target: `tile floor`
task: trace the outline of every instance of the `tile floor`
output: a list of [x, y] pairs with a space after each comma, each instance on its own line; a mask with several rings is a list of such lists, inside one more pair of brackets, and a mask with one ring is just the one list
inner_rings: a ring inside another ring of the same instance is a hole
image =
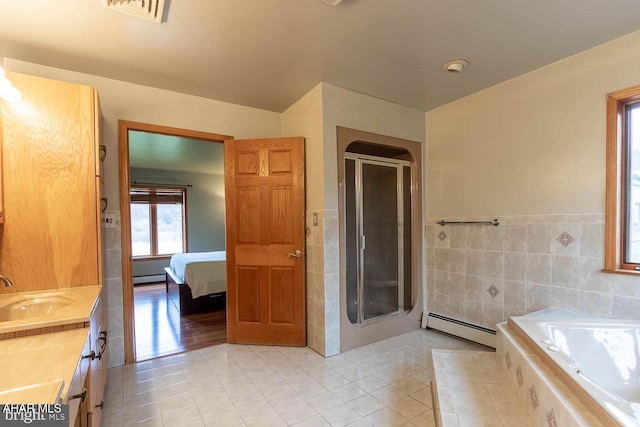
[[420, 330], [349, 351], [327, 359], [307, 348], [237, 345], [225, 344], [121, 367], [109, 368], [103, 422], [105, 427], [136, 426], [160, 426], [167, 427], [190, 426], [292, 426], [305, 427], [328, 426], [435, 426], [429, 382], [433, 379], [432, 348], [488, 351], [491, 349], [429, 330]]

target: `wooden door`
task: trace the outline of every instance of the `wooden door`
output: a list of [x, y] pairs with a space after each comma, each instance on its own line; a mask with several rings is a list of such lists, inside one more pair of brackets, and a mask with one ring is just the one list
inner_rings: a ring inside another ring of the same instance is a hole
[[225, 175], [227, 230], [227, 340], [232, 343], [286, 345], [302, 346], [306, 344], [304, 247], [305, 239], [304, 216], [304, 137], [288, 138], [244, 140], [225, 140]]

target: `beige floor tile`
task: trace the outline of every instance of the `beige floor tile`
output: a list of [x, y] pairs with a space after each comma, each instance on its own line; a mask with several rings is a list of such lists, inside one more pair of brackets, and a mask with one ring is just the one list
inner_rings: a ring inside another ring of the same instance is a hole
[[365, 421], [377, 427], [391, 427], [400, 426], [408, 422], [408, 420], [398, 413], [394, 411], [388, 407], [386, 407], [371, 414], [364, 418]]
[[366, 392], [356, 385], [352, 383], [333, 389], [331, 392], [343, 402], [348, 402], [364, 395], [367, 394]]
[[345, 426], [361, 418], [359, 414], [354, 411], [345, 404], [332, 408], [319, 414], [332, 426], [335, 427], [340, 427]]
[[425, 412], [410, 420], [415, 426], [424, 427], [436, 427], [435, 414], [433, 410], [429, 410]]
[[411, 397], [418, 401], [429, 408], [433, 408], [433, 401], [430, 384], [429, 386], [412, 394], [411, 393]]
[[389, 405], [389, 407], [400, 414], [407, 419], [410, 420], [423, 413], [427, 411], [429, 408], [411, 397], [407, 397]]
[[292, 425], [295, 427], [332, 427], [326, 421], [326, 420], [319, 415], [318, 415], [311, 417], [299, 422], [295, 424]]
[[389, 385], [370, 393], [374, 397], [387, 405], [389, 405], [402, 399], [406, 397], [407, 394]]
[[362, 417], [366, 416], [386, 406], [384, 404], [372, 396], [368, 394], [362, 396], [347, 403], [348, 406]]

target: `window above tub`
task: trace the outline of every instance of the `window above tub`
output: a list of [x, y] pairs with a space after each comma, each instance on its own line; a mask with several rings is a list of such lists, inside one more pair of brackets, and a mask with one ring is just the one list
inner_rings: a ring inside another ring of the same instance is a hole
[[640, 85], [608, 94], [607, 101], [606, 193], [605, 271], [615, 273], [640, 274]]

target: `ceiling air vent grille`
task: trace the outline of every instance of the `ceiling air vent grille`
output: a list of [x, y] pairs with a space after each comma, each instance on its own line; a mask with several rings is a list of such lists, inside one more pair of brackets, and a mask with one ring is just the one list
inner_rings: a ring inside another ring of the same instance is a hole
[[102, 0], [105, 7], [131, 15], [161, 23], [162, 21], [164, 5], [164, 0]]

